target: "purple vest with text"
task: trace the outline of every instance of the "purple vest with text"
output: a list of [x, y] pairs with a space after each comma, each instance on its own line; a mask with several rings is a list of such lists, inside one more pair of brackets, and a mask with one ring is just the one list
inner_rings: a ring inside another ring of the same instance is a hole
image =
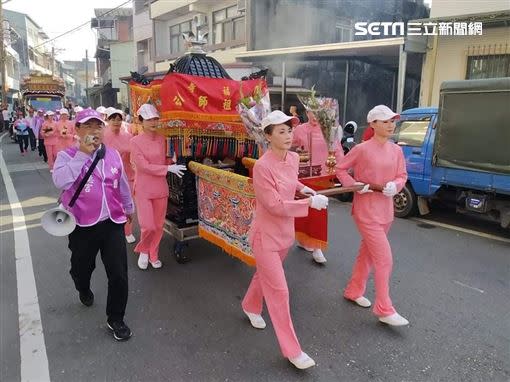
[[[96, 167], [82, 190], [73, 207], [69, 207], [70, 202], [81, 181], [87, 172], [92, 162], [93, 158], [87, 161], [83, 167], [80, 174], [72, 186], [61, 194], [61, 201], [68, 211], [74, 215], [78, 226], [92, 226], [98, 222], [101, 216], [103, 204], [104, 203], [108, 211], [109, 218], [116, 223], [125, 223], [127, 219], [124, 210], [120, 190], [120, 185], [123, 168], [122, 162], [120, 156], [116, 150], [107, 148], [103, 159], [99, 161]], [[78, 150], [76, 147], [70, 147], [64, 152], [72, 158], [75, 156]]]

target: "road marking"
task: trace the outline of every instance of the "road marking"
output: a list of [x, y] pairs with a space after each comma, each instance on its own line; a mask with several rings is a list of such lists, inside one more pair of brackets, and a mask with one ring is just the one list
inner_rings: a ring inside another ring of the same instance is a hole
[[485, 238], [503, 242], [510, 243], [510, 239], [503, 237], [491, 234], [489, 234], [457, 226], [425, 219], [419, 218], [411, 218], [411, 220], [427, 224], [433, 225], [438, 227], [445, 228], [465, 233]]
[[48, 171], [48, 166], [46, 163], [34, 162], [30, 162], [26, 163], [12, 164], [7, 166], [9, 173], [25, 171], [31, 171], [44, 170]]
[[463, 287], [465, 287], [479, 292], [483, 294], [484, 293], [485, 293], [484, 291], [478, 288], [470, 286], [459, 281], [455, 280], [453, 280], [453, 282]]
[[[50, 381], [49, 369], [44, 336], [38, 300], [27, 229], [22, 207], [8, 171], [3, 155], [3, 150], [0, 150], [0, 170], [5, 186], [13, 218], [15, 250], [19, 324], [21, 371], [21, 381]], [[0, 138], [0, 143], [7, 134], [5, 133]]]

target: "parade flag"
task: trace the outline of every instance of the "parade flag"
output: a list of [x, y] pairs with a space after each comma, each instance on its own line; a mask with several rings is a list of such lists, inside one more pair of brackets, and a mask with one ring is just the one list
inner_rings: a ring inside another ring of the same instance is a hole
[[176, 73], [170, 73], [163, 78], [160, 91], [161, 108], [160, 106], [162, 119], [167, 121], [167, 127], [177, 127], [182, 128], [216, 130], [237, 133], [247, 133], [236, 109], [240, 99], [256, 92], [256, 88], [265, 91], [267, 87], [266, 81], [262, 79], [239, 81], [227, 79], [202, 77]]

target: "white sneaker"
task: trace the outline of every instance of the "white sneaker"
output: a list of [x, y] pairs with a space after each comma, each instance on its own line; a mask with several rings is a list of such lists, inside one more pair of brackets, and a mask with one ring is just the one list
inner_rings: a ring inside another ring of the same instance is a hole
[[314, 250], [315, 249], [308, 247], [306, 247], [302, 245], [298, 242], [297, 245], [299, 248], [306, 250], [304, 251], [313, 252]]
[[125, 237], [127, 242], [128, 243], [130, 244], [135, 242], [136, 240], [135, 236], [131, 234], [130, 235], [126, 235]]
[[141, 253], [139, 254], [138, 263], [138, 267], [143, 270], [147, 269], [148, 265], [149, 257], [149, 255], [145, 253]]
[[301, 351], [301, 353], [298, 357], [292, 358], [288, 358], [289, 360], [296, 368], [301, 369], [306, 369], [315, 366], [315, 361], [305, 353]]
[[254, 328], [260, 329], [264, 329], [266, 326], [266, 324], [262, 316], [258, 314], [251, 313], [243, 310], [249, 319], [251, 324]]
[[161, 268], [162, 267], [162, 263], [159, 259], [153, 262], [151, 262], [149, 261], [152, 267], [152, 268], [157, 269]]
[[404, 326], [409, 324], [409, 321], [397, 313], [387, 316], [378, 318], [380, 322], [385, 323], [391, 326]]
[[312, 254], [313, 258], [316, 263], [322, 264], [327, 262], [327, 260], [324, 255], [321, 249], [314, 249]]
[[371, 304], [370, 300], [363, 296], [360, 297], [354, 300], [355, 303], [361, 307], [365, 308], [369, 308], [371, 305]]

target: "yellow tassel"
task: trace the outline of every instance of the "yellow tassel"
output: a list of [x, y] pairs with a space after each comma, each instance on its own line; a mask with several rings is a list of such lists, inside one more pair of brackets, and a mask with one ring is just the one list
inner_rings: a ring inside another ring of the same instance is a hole
[[295, 236], [297, 240], [302, 246], [315, 249], [327, 250], [328, 247], [328, 243], [324, 241], [313, 238], [304, 233], [295, 231]]
[[225, 241], [224, 239], [211, 232], [206, 230], [199, 226], [199, 237], [204, 239], [221, 248], [228, 254], [239, 259], [245, 263], [251, 266], [255, 266], [255, 258], [252, 256], [245, 253], [238, 248]]

